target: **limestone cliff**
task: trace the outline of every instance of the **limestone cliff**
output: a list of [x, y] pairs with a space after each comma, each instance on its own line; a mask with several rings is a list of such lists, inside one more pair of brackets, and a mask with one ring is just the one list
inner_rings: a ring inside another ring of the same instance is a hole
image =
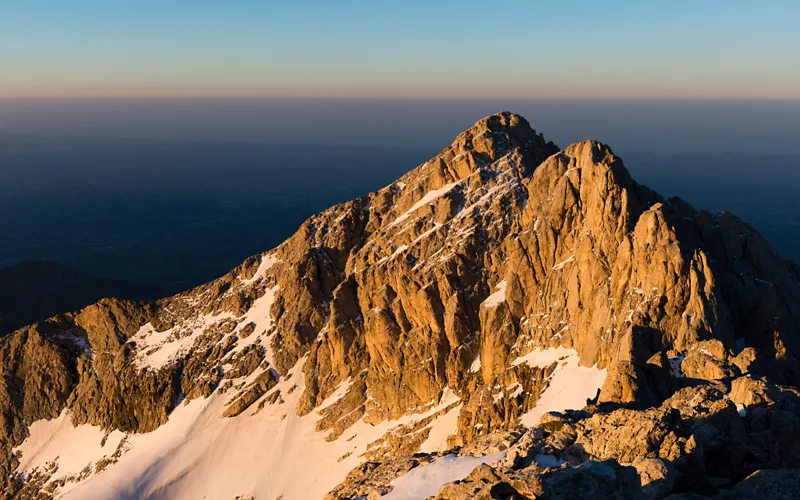
[[[124, 482], [113, 472], [134, 461], [139, 435], [155, 434], [199, 404], [229, 425], [292, 426], [308, 421], [338, 455], [337, 467], [352, 473], [319, 483], [335, 499], [388, 493], [393, 475], [435, 462], [448, 450], [465, 455], [493, 450], [507, 454], [502, 465], [480, 465], [464, 483], [444, 486], [438, 498], [569, 498], [569, 485], [581, 481], [610, 498], [660, 498], [676, 491], [732, 495], [736, 485], [755, 470], [797, 467], [791, 443], [770, 451], [767, 441], [800, 438], [800, 408], [796, 393], [800, 347], [800, 277], [795, 266], [782, 260], [750, 226], [728, 213], [710, 214], [637, 184], [610, 147], [589, 140], [561, 150], [532, 130], [526, 119], [506, 111], [480, 120], [435, 157], [383, 189], [311, 217], [281, 246], [248, 260], [219, 280], [152, 304], [109, 300], [21, 329], [0, 340], [0, 438], [6, 496], [79, 495], [91, 486], [112, 488]], [[106, 433], [97, 460], [69, 475], [57, 459], [44, 466], [25, 456], [27, 448], [44, 457], [47, 445], [36, 446], [32, 424], [59, 418]], [[179, 498], [175, 485], [214, 479], [184, 464], [180, 474], [155, 480], [151, 469], [127, 474], [125, 491]], [[298, 498], [295, 487], [259, 483], [256, 472], [220, 491], [239, 494], [279, 493]], [[579, 404], [561, 408], [548, 406], [559, 383], [576, 388]], [[536, 465], [539, 454], [560, 463], [555, 469]], [[106, 450], [105, 438], [119, 434], [118, 446]], [[271, 478], [283, 471], [276, 461]]]

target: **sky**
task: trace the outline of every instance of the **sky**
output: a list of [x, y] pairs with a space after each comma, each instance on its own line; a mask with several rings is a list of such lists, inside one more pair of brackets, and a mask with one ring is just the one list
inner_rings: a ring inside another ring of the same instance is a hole
[[800, 99], [799, 29], [800, 3], [794, 0], [751, 1], [737, 0], [704, 0], [660, 2], [630, 1], [409, 1], [399, 2], [354, 1], [240, 1], [196, 0], [151, 1], [0, 1], [0, 99], [44, 98], [199, 97], [484, 98]]

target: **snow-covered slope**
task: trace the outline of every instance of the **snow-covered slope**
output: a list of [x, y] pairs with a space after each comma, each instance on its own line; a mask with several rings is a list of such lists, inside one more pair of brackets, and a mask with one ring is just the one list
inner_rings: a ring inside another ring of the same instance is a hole
[[[304, 379], [300, 370], [305, 359], [300, 360], [290, 376], [283, 379], [272, 391], [285, 394], [283, 402], [252, 408], [233, 418], [222, 417], [228, 397], [218, 393], [178, 405], [165, 424], [149, 434], [127, 434], [116, 430], [109, 433], [89, 424], [72, 427], [67, 409], [56, 419], [33, 422], [29, 436], [16, 451], [21, 455], [20, 470], [30, 474], [57, 466], [48, 483], [70, 478], [58, 490], [58, 496], [73, 499], [97, 498], [114, 499], [151, 498], [206, 499], [229, 499], [238, 495], [259, 498], [307, 499], [320, 498], [343, 480], [349, 471], [362, 462], [369, 445], [397, 427], [417, 423], [445, 409], [450, 409], [427, 426], [432, 431], [419, 448], [421, 452], [447, 451], [447, 438], [457, 432], [458, 396], [448, 391], [439, 403], [424, 412], [373, 425], [360, 420], [335, 440], [327, 441], [327, 432], [316, 431], [319, 414], [347, 392], [347, 383], [309, 415], [297, 416], [294, 409], [304, 389]], [[561, 359], [564, 365], [554, 372], [552, 386], [543, 395], [544, 405], [536, 413], [583, 407], [582, 395], [596, 392], [602, 384], [605, 372], [573, 366], [575, 352], [559, 348], [537, 353], [517, 361], [542, 364]], [[469, 473], [475, 465], [500, 460], [502, 453], [480, 458], [444, 456], [429, 466], [397, 482], [398, 490], [387, 498], [407, 499], [422, 498], [418, 492], [437, 492], [435, 485], [459, 479]], [[572, 395], [560, 394], [562, 386], [580, 391]], [[544, 398], [552, 390], [559, 390], [559, 396]], [[114, 461], [98, 472], [97, 467], [105, 461]], [[523, 417], [528, 420], [535, 410]]]
[[[119, 498], [186, 498], [230, 499], [238, 495], [259, 498], [275, 498], [282, 495], [286, 499], [319, 498], [343, 480], [348, 472], [361, 461], [368, 444], [396, 425], [409, 424], [428, 415], [422, 414], [373, 426], [360, 421], [337, 440], [326, 442], [325, 433], [315, 431], [317, 412], [300, 417], [293, 411], [303, 384], [301, 375], [296, 377], [298, 386], [283, 403], [253, 409], [234, 418], [222, 418], [225, 397], [216, 394], [179, 405], [170, 416], [169, 421], [151, 433], [125, 435], [116, 430], [108, 436], [98, 427], [87, 425], [72, 428], [66, 413], [53, 421], [38, 421], [31, 426], [31, 435], [18, 450], [22, 453], [22, 469], [28, 471], [52, 461], [59, 466], [52, 480], [74, 475], [88, 466], [92, 471], [100, 461], [113, 455], [120, 443], [122, 452], [118, 462], [82, 481], [67, 482], [60, 492], [66, 498]], [[295, 377], [288, 377], [275, 388], [284, 391], [295, 384]], [[434, 406], [431, 413], [442, 409]]]

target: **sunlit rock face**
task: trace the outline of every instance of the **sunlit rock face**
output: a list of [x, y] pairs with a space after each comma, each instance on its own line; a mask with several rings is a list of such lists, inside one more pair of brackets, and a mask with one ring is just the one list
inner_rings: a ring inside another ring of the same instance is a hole
[[383, 189], [312, 216], [281, 246], [250, 259], [218, 280], [152, 304], [109, 299], [22, 329], [0, 340], [0, 405], [3, 483], [7, 495], [23, 498], [237, 498], [412, 498], [421, 495], [443, 498], [575, 498], [590, 494], [604, 498], [660, 498], [677, 491], [717, 496], [762, 487], [758, 470], [799, 467], [800, 415], [797, 356], [800, 351], [800, 271], [780, 258], [751, 227], [727, 213], [712, 215], [638, 185], [609, 146], [587, 140], [560, 151], [519, 116], [506, 111], [480, 120], [435, 157]]

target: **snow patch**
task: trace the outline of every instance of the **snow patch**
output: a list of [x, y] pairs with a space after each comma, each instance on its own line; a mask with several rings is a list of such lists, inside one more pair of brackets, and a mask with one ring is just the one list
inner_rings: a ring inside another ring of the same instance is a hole
[[482, 457], [449, 455], [444, 456], [429, 464], [415, 468], [390, 483], [395, 488], [381, 499], [386, 500], [418, 500], [427, 498], [436, 494], [442, 486], [450, 482], [460, 480], [467, 476], [475, 468], [482, 464], [492, 463], [505, 458], [506, 451]]
[[270, 312], [275, 299], [275, 296], [279, 289], [277, 285], [271, 288], [266, 289], [264, 295], [254, 301], [252, 305], [245, 315], [240, 321], [240, 325], [246, 325], [252, 322], [255, 326], [252, 334], [246, 338], [239, 338], [236, 346], [231, 352], [239, 352], [249, 345], [255, 343], [257, 339], [262, 338], [262, 343], [266, 349], [266, 359], [270, 365], [274, 365], [274, 356], [271, 347], [270, 342], [265, 342], [263, 338], [273, 325], [273, 321]]
[[138, 355], [136, 361], [138, 367], [158, 370], [189, 349], [195, 341], [199, 337], [211, 326], [223, 319], [233, 318], [230, 313], [224, 313], [217, 315], [206, 315], [193, 318], [187, 322], [158, 333], [150, 322], [146, 323], [127, 343], [136, 343]]
[[587, 400], [595, 397], [605, 381], [607, 370], [594, 367], [587, 367], [579, 366], [579, 357], [576, 351], [562, 347], [536, 350], [514, 361], [513, 365], [527, 363], [532, 366], [545, 367], [556, 361], [560, 361], [559, 365], [551, 375], [548, 386], [541, 394], [535, 407], [520, 417], [520, 422], [524, 425], [530, 427], [537, 425], [539, 420], [543, 414], [553, 411], [560, 412], [569, 409], [582, 409], [586, 404]]
[[415, 245], [415, 244], [424, 239], [431, 234], [435, 232], [443, 226], [442, 223], [434, 222], [433, 227], [421, 234], [411, 242], [411, 246]]
[[446, 184], [446, 185], [439, 189], [430, 191], [421, 199], [417, 202], [407, 211], [403, 214], [399, 216], [391, 223], [389, 227], [399, 224], [406, 220], [411, 214], [420, 208], [428, 204], [451, 191], [454, 187], [458, 185], [460, 181]]
[[448, 449], [447, 438], [455, 434], [458, 429], [458, 416], [463, 405], [459, 404], [451, 409], [444, 415], [437, 418], [430, 426], [430, 432], [427, 439], [420, 445], [419, 451], [425, 453], [441, 452]]
[[496, 291], [489, 296], [483, 303], [483, 307], [490, 308], [495, 307], [506, 300], [506, 294], [505, 296], [507, 281], [502, 279], [495, 287]]
[[510, 386], [509, 385], [506, 389], [508, 393], [508, 397], [511, 398], [515, 398], [523, 393], [523, 390], [522, 385], [517, 382], [516, 382]]
[[273, 255], [266, 255], [262, 256], [258, 268], [252, 277], [248, 279], [241, 280], [244, 285], [249, 285], [253, 283], [266, 275], [268, 270], [276, 263], [280, 260]]
[[[186, 352], [193, 346], [195, 341], [210, 327], [225, 319], [235, 319], [231, 313], [226, 312], [218, 315], [207, 315], [196, 317], [163, 332], [157, 332], [150, 322], [146, 324], [127, 342], [136, 344], [137, 357], [136, 362], [140, 368], [158, 370]], [[275, 293], [280, 289], [276, 286], [265, 291], [264, 295], [256, 300], [243, 318], [237, 320], [242, 326], [251, 322], [255, 324], [254, 333], [246, 338], [238, 340], [236, 346], [231, 352], [239, 352], [248, 345], [255, 343], [257, 339], [263, 337], [265, 333], [272, 325], [270, 310], [275, 298]], [[266, 357], [269, 364], [274, 364], [271, 349], [268, 348]]]
[[[111, 432], [103, 444], [104, 431], [99, 427], [86, 424], [73, 427], [68, 411], [64, 410], [57, 418], [50, 420], [40, 420], [31, 424], [29, 437], [14, 452], [21, 455], [19, 471], [31, 471], [36, 468], [44, 469], [47, 463], [56, 460], [58, 465], [57, 473], [59, 477], [66, 477], [78, 474], [88, 465], [103, 457], [112, 455], [125, 434], [117, 430]], [[66, 482], [62, 492], [76, 485], [71, 482]]]
[[568, 264], [575, 261], [575, 259], [574, 255], [571, 255], [570, 257], [563, 261], [553, 266], [552, 270], [560, 270], [562, 269]]
[[469, 369], [470, 374], [471, 373], [475, 373], [481, 370], [481, 360], [480, 355], [479, 353], [473, 361]]
[[746, 417], [747, 413], [746, 407], [744, 405], [740, 403], [736, 403], [736, 408], [740, 417]]
[[670, 370], [673, 376], [680, 378], [685, 377], [681, 369], [682, 362], [685, 360], [685, 356], [676, 356], [674, 357], [668, 358], [668, 362], [670, 367]]
[[394, 257], [400, 254], [406, 250], [408, 249], [408, 245], [401, 245], [395, 250], [391, 256], [392, 257]]
[[534, 456], [534, 460], [540, 467], [547, 468], [559, 468], [563, 464], [567, 462], [558, 458], [551, 454], [547, 454], [539, 453]]
[[317, 412], [321, 411], [336, 403], [337, 402], [348, 393], [352, 385], [352, 381], [349, 376], [347, 379], [341, 382], [335, 391], [322, 402], [317, 408]]
[[512, 362], [512, 366], [516, 366], [525, 363], [534, 367], [546, 367], [557, 361], [564, 359], [576, 353], [576, 351], [560, 346], [556, 348], [536, 349], [523, 356], [519, 357]]

